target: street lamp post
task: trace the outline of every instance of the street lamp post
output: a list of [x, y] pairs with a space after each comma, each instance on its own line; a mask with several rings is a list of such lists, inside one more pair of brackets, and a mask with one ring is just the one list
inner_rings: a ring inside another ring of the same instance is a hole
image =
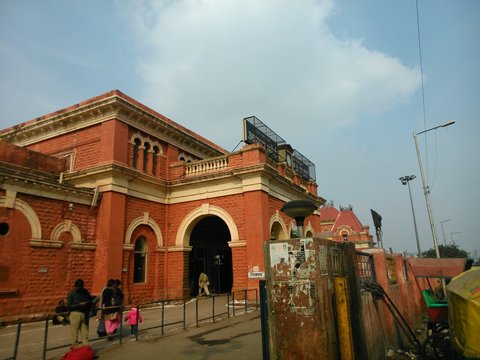
[[455, 244], [453, 237], [454, 234], [462, 234], [462, 232], [452, 232], [450, 233], [451, 235], [451, 243], [452, 245]]
[[413, 203], [411, 191], [409, 182], [417, 177], [414, 175], [408, 175], [406, 176], [400, 177], [399, 179], [403, 185], [408, 185], [409, 194], [410, 200], [413, 219], [415, 234], [417, 246], [417, 253], [420, 258], [421, 255], [421, 249], [419, 240], [417, 227], [416, 220]]
[[446, 245], [446, 238], [444, 229], [443, 224], [446, 222], [451, 221], [451, 219], [448, 219], [441, 221], [441, 225], [444, 242], [444, 245]]
[[286, 203], [282, 206], [281, 211], [285, 213], [286, 215], [295, 219], [298, 229], [299, 233], [299, 237], [304, 237], [304, 219], [312, 214], [318, 207], [310, 200], [293, 200]]
[[440, 256], [436, 234], [435, 229], [431, 206], [431, 201], [429, 195], [430, 192], [429, 187], [426, 183], [418, 145], [417, 136], [423, 133], [443, 127], [449, 126], [455, 123], [453, 120], [445, 124], [437, 126], [420, 132], [417, 134], [415, 131], [413, 134], [414, 141], [416, 149], [417, 157], [421, 176], [425, 199], [432, 235], [432, 237], [437, 258], [440, 258]]

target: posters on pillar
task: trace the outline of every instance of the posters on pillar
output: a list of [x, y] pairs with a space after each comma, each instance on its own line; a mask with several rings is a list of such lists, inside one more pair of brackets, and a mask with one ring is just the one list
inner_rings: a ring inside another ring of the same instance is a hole
[[293, 279], [309, 279], [316, 267], [315, 254], [313, 239], [309, 238], [307, 238], [292, 242], [270, 243], [270, 255], [271, 267], [273, 271], [274, 278], [278, 276], [283, 278], [287, 277]]
[[289, 244], [285, 242], [280, 243], [270, 243], [270, 252], [271, 266], [273, 273], [273, 278], [280, 278], [285, 280], [289, 279], [291, 274], [289, 264], [287, 263], [289, 255], [288, 248]]
[[[313, 306], [316, 297], [315, 282], [316, 266], [317, 262], [313, 239], [309, 238], [287, 242], [270, 244], [270, 256], [273, 279], [276, 283], [274, 287], [275, 298], [278, 301], [283, 298], [287, 303], [290, 311], [301, 313], [306, 316], [311, 316], [313, 312]], [[288, 299], [284, 298], [287, 293]]]

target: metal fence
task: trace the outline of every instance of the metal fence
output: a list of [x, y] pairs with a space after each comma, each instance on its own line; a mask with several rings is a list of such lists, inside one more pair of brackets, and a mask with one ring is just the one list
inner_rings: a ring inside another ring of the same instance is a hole
[[[140, 333], [151, 333], [153, 329], [159, 329], [162, 336], [167, 329], [185, 329], [189, 326], [198, 326], [203, 322], [214, 322], [224, 316], [228, 317], [237, 315], [240, 309], [242, 314], [246, 313], [253, 308], [258, 309], [258, 289], [245, 289], [232, 292], [232, 294], [217, 294], [189, 300], [185, 299], [158, 300], [153, 302], [138, 304], [138, 310], [149, 311], [149, 321], [139, 326], [136, 336], [137, 339]], [[22, 333], [22, 326], [28, 323], [38, 325], [44, 322], [43, 338], [40, 347], [30, 350], [34, 354], [42, 353], [41, 358], [45, 360], [48, 352], [61, 349], [67, 350], [71, 346], [71, 342], [52, 345], [49, 341], [49, 333], [51, 321], [56, 314], [41, 314], [33, 321], [23, 322], [20, 318], [15, 322], [16, 326], [15, 338], [12, 349], [11, 356], [3, 357], [4, 360], [16, 360], [20, 355], [19, 347]], [[117, 339], [122, 345], [122, 339], [128, 334], [121, 320], [120, 327], [115, 335], [104, 337], [92, 336], [93, 329], [92, 325], [96, 323], [91, 318], [89, 342], [103, 341], [109, 339]], [[248, 301], [248, 295], [251, 291], [255, 293], [255, 301]], [[108, 308], [99, 308], [96, 310], [103, 310]], [[124, 309], [121, 314], [123, 321]], [[23, 353], [21, 358], [26, 358]]]

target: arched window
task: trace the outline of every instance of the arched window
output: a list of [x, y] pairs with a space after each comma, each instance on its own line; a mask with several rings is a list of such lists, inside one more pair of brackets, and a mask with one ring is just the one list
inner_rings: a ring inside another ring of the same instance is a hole
[[143, 171], [145, 172], [147, 171], [148, 157], [149, 152], [150, 148], [150, 144], [146, 142], [145, 144], [144, 142], [144, 149], [143, 166]]
[[158, 158], [159, 150], [158, 146], [154, 146], [153, 149], [153, 157], [152, 170], [152, 174], [155, 175], [156, 175], [157, 168], [157, 164]]
[[146, 274], [147, 252], [147, 243], [145, 237], [140, 237], [135, 241], [134, 254], [134, 283], [145, 283], [146, 279]]
[[133, 157], [133, 168], [137, 169], [138, 164], [138, 160], [139, 150], [141, 143], [141, 142], [138, 138], [134, 140]]

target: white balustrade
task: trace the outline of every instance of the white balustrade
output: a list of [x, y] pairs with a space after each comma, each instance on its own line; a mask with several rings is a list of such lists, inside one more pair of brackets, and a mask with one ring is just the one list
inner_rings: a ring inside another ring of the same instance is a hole
[[217, 158], [205, 160], [198, 161], [186, 164], [186, 176], [193, 175], [199, 175], [205, 173], [217, 171], [228, 168], [228, 157], [223, 157], [221, 158]]

